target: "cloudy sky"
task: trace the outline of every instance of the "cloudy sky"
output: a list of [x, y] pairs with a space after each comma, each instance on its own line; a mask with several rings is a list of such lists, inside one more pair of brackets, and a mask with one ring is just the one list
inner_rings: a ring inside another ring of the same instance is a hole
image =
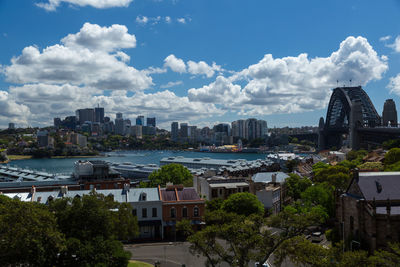
[[19, 126], [44, 126], [52, 124], [52, 118], [73, 115], [76, 109], [99, 105], [105, 107], [106, 115], [114, 118], [116, 112], [123, 112], [124, 116], [133, 120], [137, 115], [156, 116], [159, 126], [169, 129], [170, 121], [179, 121], [201, 126], [251, 117], [267, 120], [269, 127], [316, 125], [320, 116], [324, 116], [332, 87], [347, 85], [363, 85], [380, 114], [385, 99], [392, 98], [400, 105], [400, 1], [352, 0], [269, 1], [253, 0], [243, 1], [217, 0], [0, 0], [0, 128], [12, 121]]

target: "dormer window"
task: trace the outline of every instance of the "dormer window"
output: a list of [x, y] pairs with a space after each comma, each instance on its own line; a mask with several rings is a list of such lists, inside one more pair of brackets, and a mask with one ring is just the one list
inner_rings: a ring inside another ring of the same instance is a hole
[[140, 198], [141, 201], [146, 201], [147, 197], [147, 194], [144, 192], [142, 192]]

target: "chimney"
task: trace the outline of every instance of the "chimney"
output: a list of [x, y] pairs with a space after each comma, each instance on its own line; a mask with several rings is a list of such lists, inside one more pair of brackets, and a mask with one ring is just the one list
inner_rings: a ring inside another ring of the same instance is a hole
[[126, 183], [125, 182], [123, 187], [124, 191], [129, 191], [130, 189], [130, 184]]
[[353, 177], [357, 184], [359, 181], [359, 169], [357, 168], [356, 167], [353, 171]]
[[274, 183], [275, 185], [276, 181], [277, 173], [273, 173], [271, 177], [272, 177], [272, 183]]

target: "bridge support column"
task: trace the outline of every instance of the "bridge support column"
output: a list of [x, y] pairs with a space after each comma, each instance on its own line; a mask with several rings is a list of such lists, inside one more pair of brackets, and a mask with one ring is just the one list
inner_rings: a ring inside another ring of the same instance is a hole
[[360, 139], [359, 135], [357, 131], [358, 128], [362, 127], [363, 118], [362, 111], [361, 101], [357, 100], [358, 101], [352, 101], [350, 115], [349, 127], [350, 143], [350, 148], [354, 150], [358, 150], [360, 147]]

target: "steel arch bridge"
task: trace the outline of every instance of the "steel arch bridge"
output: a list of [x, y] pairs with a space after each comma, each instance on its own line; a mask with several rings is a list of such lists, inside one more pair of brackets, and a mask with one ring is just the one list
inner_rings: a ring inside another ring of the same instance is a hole
[[377, 112], [369, 97], [360, 85], [357, 87], [339, 87], [334, 89], [330, 99], [325, 122], [322, 120], [319, 125], [320, 131], [319, 145], [320, 149], [336, 146], [337, 148], [341, 147], [344, 135], [349, 135], [351, 126], [351, 116], [353, 116], [353, 121], [357, 117], [358, 128], [373, 128], [381, 125], [381, 118]]

